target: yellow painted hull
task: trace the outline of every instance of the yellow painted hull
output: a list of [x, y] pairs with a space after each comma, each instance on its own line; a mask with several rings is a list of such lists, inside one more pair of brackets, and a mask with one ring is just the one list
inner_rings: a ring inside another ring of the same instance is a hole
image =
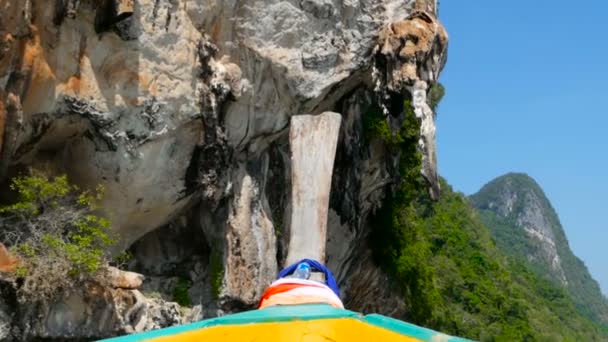
[[381, 328], [369, 325], [353, 319], [347, 318], [343, 319], [318, 320], [308, 321], [262, 323], [231, 326], [220, 326], [168, 336], [148, 340], [156, 342], [167, 342], [171, 341], [180, 342], [219, 341], [228, 342], [259, 341], [275, 342], [284, 341], [320, 342], [335, 341], [367, 341], [402, 342], [421, 342], [422, 340], [406, 336]]

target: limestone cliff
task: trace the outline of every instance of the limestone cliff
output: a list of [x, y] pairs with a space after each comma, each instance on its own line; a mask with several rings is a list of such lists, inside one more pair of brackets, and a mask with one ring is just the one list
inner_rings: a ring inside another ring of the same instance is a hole
[[[473, 202], [479, 209], [489, 209], [504, 218], [512, 220], [515, 226], [521, 228], [532, 241], [530, 250], [526, 251], [527, 257], [532, 262], [543, 265], [556, 281], [564, 285], [568, 284], [561, 258], [557, 248], [557, 237], [565, 241], [565, 235], [561, 227], [557, 227], [553, 212], [540, 188], [530, 179], [523, 175], [512, 175], [497, 180], [487, 185], [478, 193], [472, 196]], [[530, 182], [530, 187], [524, 184]]]
[[[330, 111], [341, 115], [332, 179], [327, 224], [326, 261], [338, 276], [346, 303], [351, 309], [400, 315], [400, 307], [390, 288], [383, 285], [386, 276], [373, 264], [366, 243], [368, 214], [379, 206], [385, 194], [398, 183], [397, 157], [381, 143], [368, 144], [363, 137], [362, 117], [371, 104], [380, 106], [391, 129], [403, 122], [403, 99], [410, 99], [421, 125], [419, 147], [423, 160], [423, 172], [433, 196], [438, 195], [434, 116], [425, 98], [447, 59], [447, 33], [435, 16], [436, 1], [420, 0], [195, 0], [58, 0], [52, 1], [0, 0], [0, 180], [3, 193], [10, 177], [33, 168], [52, 174], [67, 174], [72, 181], [87, 189], [102, 183], [106, 190], [104, 208], [121, 240], [115, 252], [129, 249], [136, 256], [128, 267], [147, 276], [141, 291], [169, 299], [177, 287], [186, 288], [193, 312], [150, 313], [160, 299], [147, 299], [137, 290], [111, 289], [104, 302], [81, 314], [72, 313], [87, 294], [39, 309], [61, 311], [54, 322], [34, 322], [27, 310], [15, 311], [9, 319], [15, 338], [44, 337], [97, 337], [145, 329], [252, 307], [289, 256], [293, 198], [290, 189], [300, 168], [293, 168], [289, 131], [293, 117]], [[107, 329], [90, 329], [102, 312], [108, 317]], [[305, 126], [304, 134], [313, 134], [316, 126]]]

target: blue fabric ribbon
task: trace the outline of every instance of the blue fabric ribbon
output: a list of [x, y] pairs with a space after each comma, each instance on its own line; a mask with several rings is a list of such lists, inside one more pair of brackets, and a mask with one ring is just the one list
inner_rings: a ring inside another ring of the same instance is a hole
[[313, 270], [324, 273], [326, 279], [325, 283], [340, 299], [340, 294], [338, 286], [336, 281], [331, 271], [327, 268], [321, 263], [315, 260], [307, 259], [303, 259], [289, 266], [284, 269], [278, 274], [277, 279], [285, 277], [288, 275], [293, 273], [299, 264], [305, 262], [309, 264]]

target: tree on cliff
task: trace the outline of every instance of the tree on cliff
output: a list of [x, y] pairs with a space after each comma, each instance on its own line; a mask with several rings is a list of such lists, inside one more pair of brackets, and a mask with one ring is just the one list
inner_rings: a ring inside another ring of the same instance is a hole
[[11, 189], [17, 193], [17, 201], [10, 205], [0, 207], [0, 239], [17, 259], [16, 265], [9, 276], [16, 284], [22, 299], [34, 300], [51, 299], [61, 291], [68, 291], [89, 281], [102, 282], [104, 270], [109, 260], [107, 249], [116, 242], [110, 235], [110, 221], [95, 214], [103, 192], [101, 186], [93, 192], [82, 191], [69, 183], [66, 176], [57, 177], [51, 180], [41, 174], [27, 177], [18, 177], [13, 180]]

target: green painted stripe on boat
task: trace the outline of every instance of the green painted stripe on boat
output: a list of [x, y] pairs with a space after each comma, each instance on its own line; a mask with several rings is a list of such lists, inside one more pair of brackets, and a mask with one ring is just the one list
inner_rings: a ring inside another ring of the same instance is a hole
[[131, 342], [142, 341], [159, 337], [175, 335], [187, 332], [215, 326], [252, 324], [260, 323], [281, 322], [287, 322], [297, 320], [312, 320], [342, 318], [350, 318], [362, 320], [363, 316], [360, 314], [352, 311], [335, 308], [326, 304], [304, 304], [299, 305], [273, 306], [258, 310], [254, 310], [225, 316], [188, 324], [152, 331], [103, 340], [108, 342], [112, 341], [117, 342]]
[[427, 328], [422, 327], [385, 316], [376, 314], [372, 314], [365, 316], [364, 321], [369, 324], [383, 328], [403, 335], [426, 341], [465, 342], [473, 342], [470, 340], [464, 339], [447, 335]]

